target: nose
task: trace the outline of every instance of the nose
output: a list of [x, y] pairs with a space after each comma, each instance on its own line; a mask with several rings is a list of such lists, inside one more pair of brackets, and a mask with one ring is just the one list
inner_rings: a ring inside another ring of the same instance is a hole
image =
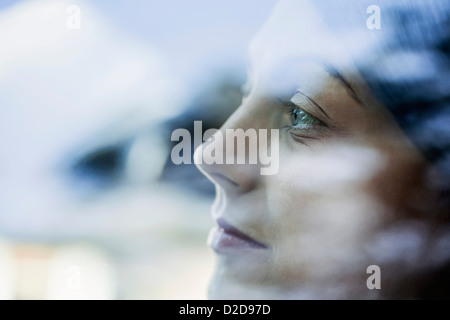
[[213, 134], [207, 141], [197, 148], [194, 154], [194, 161], [201, 172], [205, 175], [215, 184], [219, 186], [226, 192], [242, 193], [251, 191], [257, 186], [260, 178], [260, 166], [257, 152], [258, 148], [258, 132], [253, 123], [248, 118], [245, 111], [240, 107], [225, 123], [222, 127]]

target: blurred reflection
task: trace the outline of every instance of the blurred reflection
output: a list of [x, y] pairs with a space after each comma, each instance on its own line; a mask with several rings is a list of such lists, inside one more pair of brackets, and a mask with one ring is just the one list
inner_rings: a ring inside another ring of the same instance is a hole
[[[157, 182], [165, 161], [168, 150], [160, 124], [182, 110], [181, 98], [173, 88], [180, 86], [171, 75], [165, 59], [156, 49], [143, 44], [110, 24], [86, 1], [28, 1], [19, 3], [0, 12], [0, 41], [5, 44], [0, 53], [0, 133], [1, 145], [0, 176], [0, 233], [3, 238], [0, 253], [0, 298], [37, 299], [93, 298], [98, 299], [123, 298], [204, 298], [210, 258], [204, 246], [204, 237], [210, 222], [201, 213], [207, 214], [208, 199], [200, 196], [183, 194]], [[71, 30], [66, 27], [67, 9], [72, 4], [80, 5], [82, 16], [81, 30]]]
[[[173, 131], [179, 128], [184, 128], [188, 130], [192, 137], [194, 136], [194, 121], [202, 121], [202, 136], [206, 130], [213, 128], [219, 128], [231, 114], [232, 114], [242, 101], [242, 95], [243, 81], [238, 77], [243, 74], [234, 73], [218, 79], [212, 84], [202, 89], [200, 93], [192, 99], [185, 112], [168, 120], [165, 124], [166, 141], [171, 141], [171, 135]], [[195, 166], [188, 164], [175, 165], [172, 161], [169, 153], [160, 180], [169, 182], [191, 191], [195, 191], [205, 195], [213, 195], [215, 191], [213, 184], [200, 173]], [[195, 149], [194, 140], [192, 139], [191, 158]], [[170, 145], [170, 151], [178, 143], [173, 141]]]

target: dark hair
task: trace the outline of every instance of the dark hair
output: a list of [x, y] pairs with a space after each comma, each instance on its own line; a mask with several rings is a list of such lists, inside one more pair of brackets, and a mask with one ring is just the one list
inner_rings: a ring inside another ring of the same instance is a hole
[[[335, 34], [345, 42], [355, 44], [350, 49], [350, 53], [364, 79], [375, 96], [392, 114], [400, 126], [429, 162], [430, 172], [434, 173], [429, 180], [430, 185], [438, 194], [448, 233], [450, 198], [450, 0], [410, 0], [382, 1], [351, 0], [329, 1], [311, 1]], [[414, 283], [416, 298], [450, 298], [450, 260], [425, 270], [419, 275], [420, 281], [416, 279], [403, 279], [405, 283]], [[371, 30], [365, 25], [369, 15], [366, 8], [374, 4], [380, 8], [381, 28]], [[399, 290], [410, 290], [407, 284]]]
[[[353, 0], [323, 1], [312, 1], [330, 28], [341, 39], [346, 39], [347, 43], [357, 43], [357, 47], [353, 47], [351, 53], [360, 72], [374, 94], [394, 116], [400, 126], [411, 140], [439, 173], [433, 176], [434, 187], [439, 188], [442, 200], [449, 201], [450, 189], [450, 0], [399, 0], [393, 1]], [[380, 9], [380, 30], [371, 30], [365, 25], [368, 18], [367, 8], [375, 3]], [[365, 35], [361, 42], [361, 33]], [[357, 40], [351, 38], [358, 36]]]

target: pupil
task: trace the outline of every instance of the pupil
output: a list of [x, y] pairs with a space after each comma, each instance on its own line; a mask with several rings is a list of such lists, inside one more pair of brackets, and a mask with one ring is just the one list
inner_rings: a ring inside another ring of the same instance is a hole
[[293, 121], [295, 122], [300, 121], [304, 121], [307, 115], [304, 111], [297, 108], [296, 108], [293, 113]]

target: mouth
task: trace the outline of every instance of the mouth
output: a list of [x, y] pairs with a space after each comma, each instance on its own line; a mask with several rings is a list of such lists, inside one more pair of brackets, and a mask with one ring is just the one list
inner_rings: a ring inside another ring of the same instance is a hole
[[220, 217], [217, 221], [217, 227], [213, 228], [210, 233], [208, 240], [209, 245], [216, 251], [220, 251], [228, 249], [267, 249], [268, 247], [252, 238], [231, 225]]

